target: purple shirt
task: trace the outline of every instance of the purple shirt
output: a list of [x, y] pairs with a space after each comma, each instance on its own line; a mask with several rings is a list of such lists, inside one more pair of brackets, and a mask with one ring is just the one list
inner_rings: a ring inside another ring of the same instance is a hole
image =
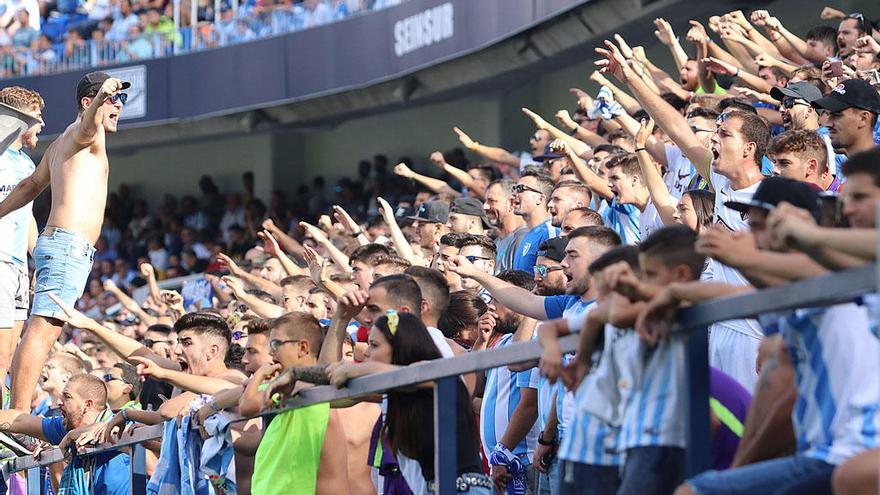
[[[750, 393], [733, 378], [719, 370], [710, 366], [710, 397], [716, 400], [744, 425], [752, 397]], [[721, 425], [712, 439], [712, 469], [723, 470], [730, 467], [740, 440], [740, 435], [731, 430], [722, 420]]]

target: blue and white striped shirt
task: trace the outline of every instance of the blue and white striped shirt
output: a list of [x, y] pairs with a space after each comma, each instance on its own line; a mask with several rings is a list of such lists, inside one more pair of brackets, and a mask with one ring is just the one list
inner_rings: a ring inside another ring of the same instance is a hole
[[530, 229], [522, 238], [519, 245], [518, 250], [514, 258], [513, 269], [525, 271], [531, 274], [537, 261], [537, 254], [540, 244], [549, 239], [558, 237], [560, 233], [560, 228], [552, 226], [550, 218], [548, 220]]
[[686, 448], [686, 434], [685, 415], [687, 398], [685, 369], [686, 353], [686, 343], [683, 337], [673, 336], [662, 340], [652, 349], [641, 341], [637, 347], [630, 345], [629, 360], [631, 364], [643, 368], [640, 379], [626, 404], [621, 434], [620, 447], [622, 451], [637, 447], [653, 447], [660, 446]]
[[[511, 417], [520, 402], [521, 396], [521, 388], [538, 389], [539, 373], [537, 368], [519, 372], [511, 372], [507, 366], [503, 366], [487, 370], [485, 390], [481, 407], [481, 439], [484, 452], [491, 453], [506, 431]], [[531, 430], [518, 445], [511, 449], [512, 454], [519, 455], [527, 454], [530, 460], [537, 444], [537, 439], [540, 432], [540, 426], [537, 420]], [[511, 344], [513, 340], [513, 334], [508, 334], [498, 340], [493, 349], [501, 348]]]
[[[591, 410], [595, 408], [606, 409], [614, 406], [608, 404], [616, 399], [600, 392], [607, 389], [604, 382], [608, 377], [601, 373], [591, 372], [584, 377], [574, 396], [571, 410], [566, 410], [565, 414], [570, 416], [564, 429], [558, 455], [560, 459], [589, 465], [618, 466], [622, 464], [622, 457], [618, 452], [617, 446], [619, 431], [619, 426], [593, 415]], [[597, 371], [603, 368], [603, 363], [611, 357], [603, 354], [597, 367]], [[585, 311], [575, 316], [582, 316], [593, 307], [592, 303]], [[578, 326], [583, 324], [578, 317]], [[606, 335], [606, 348], [609, 343]], [[571, 319], [567, 318], [571, 327]], [[617, 384], [611, 383], [612, 388]]]
[[621, 205], [617, 203], [617, 199], [615, 197], [609, 206], [602, 214], [605, 225], [618, 233], [624, 245], [635, 245], [640, 242], [641, 230], [639, 220], [641, 212], [633, 205]]
[[824, 308], [813, 308], [797, 310], [779, 317], [774, 325], [768, 325], [774, 334], [777, 329], [783, 335], [795, 370], [798, 395], [792, 414], [792, 418], [799, 454], [836, 465], [866, 450], [878, 447], [878, 432], [880, 428], [880, 377], [877, 372], [877, 357], [880, 353], [880, 342], [870, 333], [870, 322], [867, 307], [850, 303]]

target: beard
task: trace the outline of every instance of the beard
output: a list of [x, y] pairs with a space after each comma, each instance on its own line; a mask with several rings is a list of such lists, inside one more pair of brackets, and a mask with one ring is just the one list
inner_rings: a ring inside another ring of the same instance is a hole
[[516, 314], [512, 314], [501, 318], [498, 320], [494, 329], [497, 333], [505, 335], [515, 333], [518, 328], [519, 323], [522, 321], [522, 316]]

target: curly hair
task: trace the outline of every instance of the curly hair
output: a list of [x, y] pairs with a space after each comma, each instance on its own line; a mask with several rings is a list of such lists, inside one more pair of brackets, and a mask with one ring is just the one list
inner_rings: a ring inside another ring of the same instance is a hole
[[41, 109], [45, 106], [45, 102], [39, 93], [20, 86], [13, 86], [0, 89], [0, 102], [8, 105], [18, 110], [24, 111], [34, 107]]

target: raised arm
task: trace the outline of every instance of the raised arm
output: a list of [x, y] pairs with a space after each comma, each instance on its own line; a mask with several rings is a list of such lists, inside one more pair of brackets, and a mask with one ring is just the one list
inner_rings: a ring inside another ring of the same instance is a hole
[[520, 110], [533, 121], [537, 128], [545, 130], [549, 132], [554, 140], [558, 139], [565, 142], [566, 146], [571, 148], [579, 155], [583, 154], [590, 151], [590, 147], [585, 143], [554, 126], [537, 114], [527, 108], [524, 107]]
[[[480, 198], [484, 197], [485, 193], [485, 186], [474, 179], [465, 171], [459, 168], [453, 166], [447, 163], [443, 155], [440, 151], [433, 151], [429, 158], [432, 164], [452, 176], [455, 180], [459, 182], [470, 190]], [[457, 191], [452, 190], [457, 195]]]
[[399, 163], [394, 168], [394, 173], [401, 177], [413, 180], [423, 185], [436, 194], [447, 193], [455, 195], [459, 193], [456, 191], [444, 181], [415, 172], [404, 163]]
[[152, 316], [148, 314], [141, 308], [139, 304], [121, 290], [111, 279], [107, 279], [104, 283], [104, 288], [113, 294], [126, 309], [136, 315], [142, 323], [148, 326], [158, 322], [158, 318]]
[[632, 114], [636, 113], [641, 107], [638, 101], [609, 80], [604, 75], [598, 71], [594, 71], [590, 76], [590, 80], [601, 86], [607, 86], [611, 91], [616, 101], [625, 109], [627, 113]]
[[739, 79], [748, 86], [762, 93], [769, 93], [773, 86], [768, 83], [759, 77], [746, 71], [714, 57], [709, 57], [701, 60], [701, 61], [708, 70], [714, 73], [728, 75]]
[[364, 245], [369, 244], [369, 241], [360, 225], [348, 214], [348, 212], [338, 205], [333, 205], [333, 217], [345, 228], [346, 228], [349, 234], [356, 239], [359, 245]]
[[12, 191], [0, 204], [0, 218], [4, 217], [10, 213], [19, 209], [32, 201], [49, 185], [50, 179], [50, 175], [47, 154], [44, 155], [33, 174], [21, 181]]
[[766, 31], [770, 40], [782, 56], [799, 64], [807, 64], [812, 62], [803, 55], [807, 49], [807, 45], [803, 40], [789, 32], [790, 37], [782, 33], [783, 28], [781, 22], [776, 18], [771, 16], [767, 10], [756, 10], [751, 13], [751, 20], [755, 25], [762, 26]]
[[227, 267], [232, 275], [240, 279], [249, 285], [257, 289], [267, 292], [277, 299], [281, 296], [282, 292], [280, 287], [276, 284], [260, 277], [252, 275], [240, 267], [228, 256], [222, 253], [218, 253], [217, 259], [220, 264]]
[[654, 33], [660, 42], [669, 48], [672, 53], [676, 68], [679, 72], [686, 64], [688, 57], [686, 53], [682, 47], [671, 26], [664, 18], [657, 18], [653, 21], [656, 28]]
[[332, 318], [320, 350], [318, 362], [322, 364], [329, 364], [343, 360], [342, 347], [347, 331], [348, 324], [363, 308], [369, 297], [368, 293], [364, 290], [357, 290], [346, 293], [338, 299], [336, 310]]
[[308, 273], [305, 269], [301, 268], [291, 259], [285, 254], [275, 236], [268, 230], [264, 230], [257, 233], [258, 237], [263, 241], [263, 248], [264, 253], [277, 259], [288, 276], [299, 275]]
[[273, 234], [273, 235], [283, 248], [285, 252], [289, 253], [296, 257], [301, 258], [302, 256], [302, 244], [275, 225], [274, 221], [270, 218], [263, 221], [262, 226], [263, 228]]
[[122, 88], [122, 83], [119, 79], [113, 78], [108, 78], [101, 86], [89, 106], [84, 110], [80, 119], [74, 125], [72, 130], [73, 141], [82, 149], [90, 145], [94, 142], [103, 126], [103, 118], [106, 111], [105, 101], [121, 92]]
[[331, 242], [322, 229], [305, 222], [300, 222], [300, 226], [305, 229], [308, 236], [313, 238], [318, 243], [325, 247], [331, 259], [343, 270], [350, 271], [349, 258], [338, 248]]
[[161, 301], [160, 291], [156, 277], [154, 267], [149, 263], [143, 263], [139, 267], [142, 275], [147, 279], [149, 290], [149, 294], [155, 302]]
[[572, 150], [566, 149], [572, 164], [573, 171], [580, 181], [584, 183], [593, 192], [610, 201], [614, 196], [607, 180], [603, 179], [592, 170], [586, 162], [574, 154]]
[[556, 116], [558, 123], [565, 128], [576, 138], [591, 147], [595, 147], [604, 144], [608, 144], [608, 141], [594, 132], [584, 128], [579, 124], [573, 120], [568, 110], [564, 109], [557, 111]]
[[284, 314], [284, 307], [267, 302], [253, 295], [247, 293], [237, 279], [229, 276], [225, 276], [221, 279], [231, 291], [237, 300], [244, 304], [255, 313], [262, 318], [277, 318]]
[[653, 119], [647, 122], [643, 120], [636, 136], [636, 146], [639, 163], [652, 201], [664, 225], [671, 225], [675, 223], [674, 215], [676, 210], [677, 202], [674, 197], [670, 194], [657, 166], [652, 162], [645, 145], [654, 127]]
[[544, 297], [538, 296], [524, 289], [497, 278], [478, 269], [464, 257], [456, 256], [451, 263], [447, 264], [447, 268], [463, 277], [470, 278], [476, 281], [496, 299], [509, 309], [536, 320], [546, 320], [547, 316], [544, 304]]
[[128, 360], [133, 357], [146, 357], [165, 368], [175, 370], [180, 370], [179, 363], [160, 356], [137, 341], [106, 328], [96, 321], [84, 315], [59, 299], [55, 295], [50, 293], [49, 297], [61, 308], [65, 315], [62, 319], [71, 326], [88, 331], [100, 339], [108, 347], [124, 359]]
[[638, 78], [634, 77], [631, 70], [628, 66], [617, 48], [613, 43], [605, 41], [607, 49], [596, 48], [597, 52], [607, 58], [596, 63], [603, 66], [605, 71], [610, 72], [628, 84], [646, 111], [682, 151], [685, 156], [690, 160], [703, 178], [709, 181], [712, 158], [711, 151], [702, 145], [683, 116], [669, 104], [660, 97], [649, 90]]
[[395, 249], [401, 257], [407, 260], [412, 264], [420, 264], [420, 260], [416, 257], [412, 247], [406, 239], [395, 218], [394, 211], [386, 200], [378, 196], [377, 200], [379, 207], [379, 211], [388, 226]]
[[498, 147], [491, 147], [483, 145], [473, 140], [465, 133], [457, 127], [453, 127], [453, 131], [458, 135], [460, 141], [465, 148], [482, 156], [492, 161], [503, 163], [519, 168], [520, 163], [520, 159], [508, 151]]

